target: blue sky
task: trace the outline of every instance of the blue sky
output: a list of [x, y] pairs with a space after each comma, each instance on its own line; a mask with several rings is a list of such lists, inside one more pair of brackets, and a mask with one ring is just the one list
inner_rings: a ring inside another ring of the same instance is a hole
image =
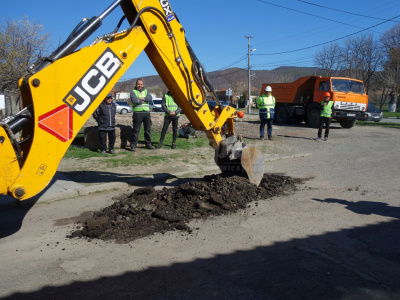
[[[394, 21], [384, 21], [400, 15], [400, 0], [363, 1], [359, 0], [350, 1], [346, 0], [327, 1], [307, 0], [302, 1], [294, 0], [240, 0], [225, 1], [207, 0], [198, 1], [192, 0], [170, 0], [171, 7], [178, 16], [186, 31], [186, 36], [197, 56], [208, 72], [219, 70], [231, 67], [247, 68], [248, 41], [244, 36], [252, 36], [251, 46], [257, 50], [251, 53], [251, 69], [256, 70], [270, 70], [280, 66], [314, 66], [313, 56], [324, 44], [337, 39], [340, 44], [345, 40], [341, 38], [361, 31], [372, 34], [377, 38], [384, 32], [400, 22], [399, 16]], [[54, 48], [66, 38], [83, 17], [98, 16], [114, 1], [110, 0], [71, 0], [67, 1], [41, 0], [30, 0], [8, 1], [2, 0], [1, 18], [18, 19], [26, 15], [32, 21], [42, 24], [47, 32], [51, 34]], [[128, 79], [157, 74], [144, 52], [143, 52], [121, 79]], [[89, 39], [90, 43], [95, 37], [113, 30], [122, 15], [122, 11], [118, 8], [105, 20], [104, 25]], [[127, 28], [127, 22], [122, 26]]]

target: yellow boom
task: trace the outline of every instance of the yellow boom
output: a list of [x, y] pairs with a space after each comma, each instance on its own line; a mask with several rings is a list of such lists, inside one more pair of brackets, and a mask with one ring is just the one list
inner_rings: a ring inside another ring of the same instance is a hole
[[[240, 159], [243, 150], [246, 158], [245, 169], [251, 169], [253, 182], [259, 185], [263, 171], [259, 153], [253, 149], [249, 152], [245, 144], [234, 136], [233, 120], [237, 113], [233, 107], [217, 107], [211, 112], [205, 100], [206, 91], [213, 91], [202, 68], [185, 37], [185, 32], [167, 0], [117, 0], [100, 15], [80, 24], [71, 34], [65, 43], [61, 46], [46, 59], [37, 61], [31, 68], [29, 74], [20, 80], [20, 88], [24, 110], [0, 123], [0, 194], [8, 194], [21, 200], [28, 199], [43, 190], [52, 179], [62, 158], [76, 135], [107, 94], [140, 54], [144, 50], [175, 99], [195, 129], [205, 131], [212, 147], [216, 150], [216, 162], [220, 165]], [[82, 42], [100, 26], [103, 19], [117, 6], [121, 7], [130, 24], [129, 28], [98, 37], [92, 45], [76, 50]], [[226, 124], [228, 138], [222, 144], [221, 127]], [[252, 162], [253, 156], [258, 163], [255, 169]], [[21, 138], [16, 138], [18, 132]]]

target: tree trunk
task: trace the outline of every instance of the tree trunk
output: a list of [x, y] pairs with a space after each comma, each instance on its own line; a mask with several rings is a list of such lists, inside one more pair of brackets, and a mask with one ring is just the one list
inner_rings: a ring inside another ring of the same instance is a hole
[[395, 112], [396, 110], [396, 96], [394, 92], [393, 94], [393, 90], [389, 95], [388, 107], [388, 111], [391, 112]]
[[3, 117], [7, 117], [11, 115], [15, 114], [20, 111], [21, 108], [20, 103], [20, 95], [17, 93], [13, 92], [5, 91], [5, 116]]
[[399, 111], [400, 101], [400, 94], [397, 98], [397, 104], [394, 111], [398, 111], [397, 112]]

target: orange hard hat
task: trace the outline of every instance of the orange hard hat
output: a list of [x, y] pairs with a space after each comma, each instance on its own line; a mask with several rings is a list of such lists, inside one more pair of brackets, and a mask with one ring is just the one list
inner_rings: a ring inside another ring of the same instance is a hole
[[239, 118], [243, 118], [244, 116], [244, 112], [242, 111], [238, 111], [237, 114]]
[[326, 92], [325, 95], [325, 97], [330, 97], [331, 96], [329, 92]]

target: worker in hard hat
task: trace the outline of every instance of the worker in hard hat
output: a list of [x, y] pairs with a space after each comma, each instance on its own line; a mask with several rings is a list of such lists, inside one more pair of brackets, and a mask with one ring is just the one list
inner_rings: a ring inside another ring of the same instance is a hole
[[264, 93], [259, 97], [257, 99], [257, 107], [259, 108], [260, 126], [260, 140], [264, 140], [264, 135], [265, 125], [267, 125], [267, 132], [268, 140], [273, 140], [272, 135], [272, 124], [274, 116], [275, 110], [275, 99], [272, 95], [272, 88], [269, 86], [267, 86]]
[[330, 123], [331, 122], [331, 118], [333, 111], [333, 102], [331, 98], [330, 92], [326, 92], [325, 95], [324, 99], [321, 103], [320, 121], [319, 126], [318, 133], [318, 137], [314, 140], [321, 140], [323, 127], [325, 123], [326, 129], [325, 127], [324, 140], [326, 141], [328, 140]]

